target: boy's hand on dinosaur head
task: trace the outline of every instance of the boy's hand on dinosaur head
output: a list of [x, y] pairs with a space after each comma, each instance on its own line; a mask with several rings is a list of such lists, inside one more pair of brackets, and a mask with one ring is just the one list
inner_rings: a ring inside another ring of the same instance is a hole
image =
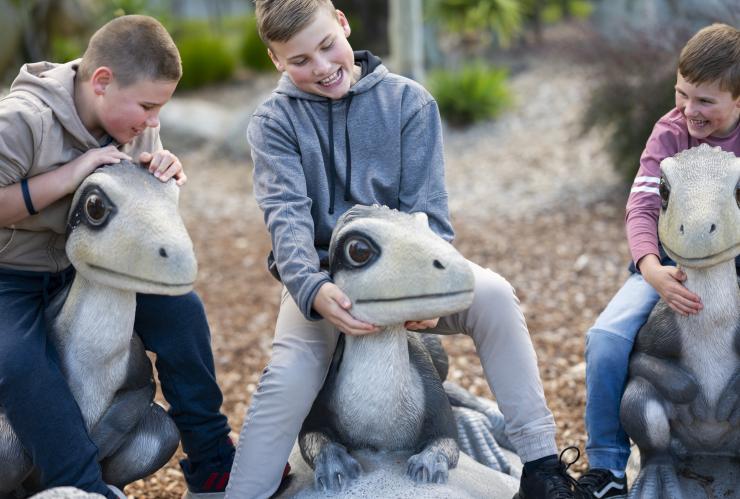
[[139, 161], [144, 165], [148, 167], [148, 170], [160, 180], [165, 182], [174, 177], [176, 181], [177, 185], [181, 186], [187, 181], [187, 177], [184, 171], [181, 163], [177, 156], [167, 150], [161, 150], [154, 153], [142, 152], [139, 157]]
[[376, 326], [356, 319], [348, 312], [351, 307], [351, 302], [344, 292], [333, 283], [327, 282], [320, 287], [313, 303], [313, 309], [338, 329], [348, 335], [361, 335], [377, 333], [380, 329]]

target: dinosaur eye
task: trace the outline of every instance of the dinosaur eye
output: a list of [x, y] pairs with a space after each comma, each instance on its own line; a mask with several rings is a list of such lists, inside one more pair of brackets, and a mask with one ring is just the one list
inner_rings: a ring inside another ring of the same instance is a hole
[[739, 209], [740, 207], [740, 184], [739, 184], [737, 185], [736, 186], [735, 192], [736, 202]]
[[107, 218], [110, 210], [105, 201], [102, 197], [95, 193], [91, 193], [87, 198], [85, 202], [84, 209], [85, 214], [90, 224], [96, 226], [103, 224]]
[[661, 199], [661, 206], [664, 211], [667, 207], [670, 195], [670, 186], [665, 178], [666, 177], [661, 177], [659, 187], [659, 192]]
[[352, 266], [359, 267], [363, 266], [369, 262], [375, 254], [376, 251], [368, 240], [362, 237], [357, 236], [353, 236], [346, 241], [344, 249], [346, 259]]

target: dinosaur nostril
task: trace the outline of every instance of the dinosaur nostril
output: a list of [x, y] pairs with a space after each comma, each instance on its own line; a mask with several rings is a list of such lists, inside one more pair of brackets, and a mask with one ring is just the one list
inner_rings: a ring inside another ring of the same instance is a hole
[[162, 246], [159, 250], [159, 255], [162, 257], [167, 258], [168, 256], [166, 251]]
[[682, 223], [679, 228], [680, 233], [683, 234], [684, 234], [684, 226]]
[[438, 269], [445, 269], [444, 265], [438, 260], [435, 259], [433, 262], [434, 267]]
[[710, 229], [710, 233], [714, 232], [716, 230], [716, 226], [715, 224], [711, 224]]

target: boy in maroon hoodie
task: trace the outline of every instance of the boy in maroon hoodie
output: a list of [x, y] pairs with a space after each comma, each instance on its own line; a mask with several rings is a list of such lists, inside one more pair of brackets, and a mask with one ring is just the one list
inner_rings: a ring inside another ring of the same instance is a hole
[[740, 155], [740, 30], [724, 24], [715, 24], [701, 30], [690, 39], [680, 54], [675, 89], [675, 107], [656, 123], [640, 159], [640, 167], [630, 193], [626, 213], [626, 230], [633, 259], [632, 274], [599, 317], [587, 334], [586, 353], [586, 426], [589, 436], [587, 451], [591, 469], [578, 482], [584, 498], [625, 498], [627, 491], [624, 473], [629, 454], [629, 442], [619, 420], [620, 403], [627, 376], [629, 357], [635, 337], [660, 297], [676, 312], [683, 315], [700, 313], [702, 309], [701, 299], [681, 284], [687, 277], [663, 251], [658, 239], [658, 217], [661, 205], [660, 186], [660, 161], [686, 149], [706, 143]]

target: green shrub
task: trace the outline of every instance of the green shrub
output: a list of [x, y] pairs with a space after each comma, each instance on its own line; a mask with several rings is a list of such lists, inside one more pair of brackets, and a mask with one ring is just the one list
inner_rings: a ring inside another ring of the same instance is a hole
[[225, 42], [221, 39], [211, 35], [201, 34], [183, 36], [177, 43], [181, 56], [183, 68], [183, 75], [179, 85], [180, 89], [193, 89], [207, 84], [229, 79], [234, 73], [236, 62], [234, 55], [227, 48]]
[[506, 82], [509, 73], [505, 69], [491, 68], [481, 63], [472, 63], [457, 71], [438, 70], [430, 74], [429, 83], [430, 89], [438, 104], [441, 114], [450, 124], [458, 126], [465, 125], [495, 117], [509, 104], [511, 99]]
[[639, 159], [654, 125], [660, 117], [669, 111], [675, 104], [673, 87], [676, 81], [676, 67], [673, 56], [665, 54], [661, 57], [643, 47], [627, 52], [622, 52], [619, 57], [602, 52], [606, 61], [611, 61], [611, 65], [605, 65], [601, 74], [602, 80], [590, 96], [583, 119], [583, 123], [586, 130], [596, 127], [602, 128], [607, 131], [606, 150], [616, 171], [626, 181], [632, 181], [639, 167]]
[[[542, 20], [547, 24], [553, 24], [562, 20], [564, 16], [563, 7], [563, 2], [559, 0], [556, 2], [545, 2], [545, 5], [542, 11]], [[577, 19], [585, 19], [589, 17], [593, 10], [593, 6], [591, 2], [584, 0], [569, 0], [567, 7], [569, 9], [570, 15]]]
[[259, 36], [255, 16], [250, 16], [246, 22], [244, 30], [244, 37], [240, 49], [241, 62], [245, 67], [260, 71], [267, 71], [272, 69], [273, 65], [267, 53], [266, 47]]
[[429, 11], [432, 17], [440, 20], [442, 25], [447, 31], [464, 35], [471, 35], [476, 32], [489, 31], [495, 34], [499, 44], [505, 47], [522, 26], [521, 5], [515, 0], [436, 0], [429, 5]]
[[78, 38], [59, 36], [52, 36], [50, 46], [51, 55], [50, 60], [57, 62], [67, 62], [81, 57], [85, 49], [84, 45]]

